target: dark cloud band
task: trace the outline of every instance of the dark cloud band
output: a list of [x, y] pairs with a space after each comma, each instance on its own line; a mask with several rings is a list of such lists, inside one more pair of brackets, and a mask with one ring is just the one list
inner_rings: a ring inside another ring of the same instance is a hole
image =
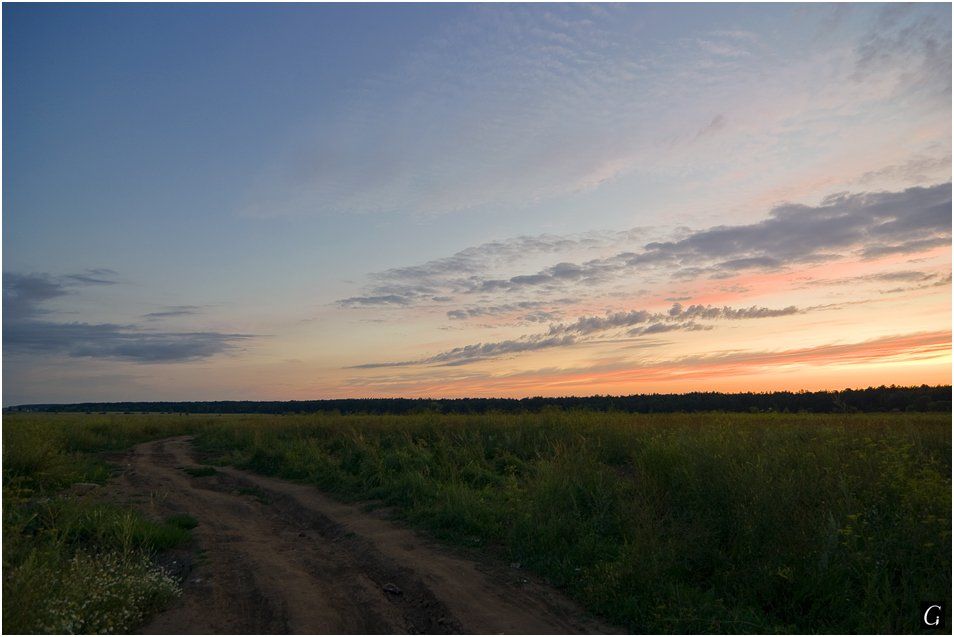
[[[7, 354], [38, 354], [123, 360], [141, 363], [181, 362], [207, 358], [233, 349], [253, 335], [208, 331], [176, 332], [152, 331], [136, 325], [94, 324], [79, 322], [58, 322], [46, 319], [51, 312], [42, 306], [49, 301], [73, 293], [74, 288], [93, 285], [110, 285], [116, 282], [112, 270], [98, 269], [75, 275], [53, 276], [45, 274], [4, 273], [3, 344]], [[196, 313], [196, 306], [176, 306], [165, 311], [148, 314], [144, 318], [151, 320]]]

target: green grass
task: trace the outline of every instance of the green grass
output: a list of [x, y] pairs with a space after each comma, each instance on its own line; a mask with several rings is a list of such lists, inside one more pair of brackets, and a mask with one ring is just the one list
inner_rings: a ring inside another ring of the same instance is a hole
[[189, 531], [180, 521], [154, 522], [134, 511], [76, 496], [67, 487], [77, 482], [104, 482], [111, 473], [109, 465], [92, 452], [119, 450], [152, 437], [182, 433], [181, 425], [153, 420], [131, 423], [113, 418], [39, 417], [5, 417], [3, 431], [3, 633], [130, 633], [180, 592], [178, 584], [153, 565], [152, 555], [188, 540]]
[[[551, 411], [527, 415], [291, 416], [7, 416], [4, 425], [4, 488], [55, 489], [77, 482], [103, 480], [109, 471], [84, 452], [122, 448], [148, 438], [192, 432], [199, 446], [221, 463], [313, 484], [344, 499], [381, 502], [410, 523], [439, 537], [540, 573], [591, 610], [634, 632], [920, 633], [918, 606], [925, 599], [951, 604], [951, 418], [944, 414], [680, 414], [642, 415]], [[105, 531], [72, 534], [70, 542], [96, 546], [100, 535], [110, 547], [124, 535]], [[4, 628], [7, 632], [8, 553], [7, 500], [4, 504]], [[36, 432], [52, 432], [25, 445], [16, 440], [21, 425]], [[23, 452], [8, 466], [9, 439]]]
[[917, 632], [921, 600], [949, 600], [951, 583], [951, 419], [942, 415], [803, 415], [757, 414], [634, 415], [554, 412], [532, 415], [361, 417], [326, 416], [223, 419], [198, 432], [199, 445], [227, 462], [255, 471], [307, 482], [351, 500], [380, 499], [411, 523], [447, 540], [482, 550], [542, 574], [592, 610], [635, 632]]

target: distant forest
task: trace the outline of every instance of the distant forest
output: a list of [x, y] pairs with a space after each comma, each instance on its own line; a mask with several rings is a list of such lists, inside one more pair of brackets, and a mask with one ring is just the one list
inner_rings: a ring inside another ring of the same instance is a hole
[[425, 399], [392, 398], [311, 400], [307, 401], [207, 401], [185, 402], [129, 402], [21, 405], [6, 408], [4, 412], [136, 412], [214, 414], [233, 414], [246, 413], [279, 414], [334, 412], [342, 414], [405, 414], [420, 413], [465, 414], [492, 412], [516, 413], [541, 411], [547, 409], [607, 411], [639, 413], [705, 412], [710, 411], [733, 412], [845, 413], [852, 412], [950, 412], [952, 407], [952, 386], [922, 386], [916, 387], [883, 386], [838, 391], [743, 393], [696, 392], [681, 394], [642, 394], [626, 396], [597, 395], [588, 397], [537, 397], [518, 399], [496, 398]]

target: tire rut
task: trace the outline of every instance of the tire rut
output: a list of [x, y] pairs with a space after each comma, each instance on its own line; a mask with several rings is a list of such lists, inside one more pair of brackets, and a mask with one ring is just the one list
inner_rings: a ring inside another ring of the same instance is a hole
[[587, 616], [576, 604], [529, 575], [511, 573], [464, 558], [377, 514], [328, 498], [313, 487], [223, 467], [208, 477], [190, 477], [181, 468], [197, 464], [188, 436], [142, 443], [121, 459], [123, 470], [110, 487], [112, 495], [138, 505], [154, 516], [188, 513], [200, 522], [193, 534], [198, 558], [179, 550], [176, 567], [185, 575], [182, 599], [143, 628], [144, 633], [340, 634], [463, 633], [553, 634], [617, 632]]

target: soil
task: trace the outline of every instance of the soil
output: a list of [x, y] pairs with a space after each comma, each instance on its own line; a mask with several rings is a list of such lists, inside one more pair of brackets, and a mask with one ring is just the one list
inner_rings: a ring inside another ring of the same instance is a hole
[[181, 469], [199, 464], [188, 436], [154, 441], [140, 445], [117, 460], [122, 470], [106, 489], [110, 497], [131, 503], [157, 518], [186, 513], [197, 519], [192, 546], [163, 555], [162, 566], [183, 581], [183, 595], [175, 605], [160, 614], [140, 631], [147, 634], [235, 633], [321, 634], [462, 633], [553, 634], [618, 632], [614, 628], [588, 616], [580, 607], [534, 576], [518, 568], [468, 556], [430, 540], [388, 518], [387, 512], [335, 501], [313, 487], [219, 466], [213, 475], [193, 477]]

